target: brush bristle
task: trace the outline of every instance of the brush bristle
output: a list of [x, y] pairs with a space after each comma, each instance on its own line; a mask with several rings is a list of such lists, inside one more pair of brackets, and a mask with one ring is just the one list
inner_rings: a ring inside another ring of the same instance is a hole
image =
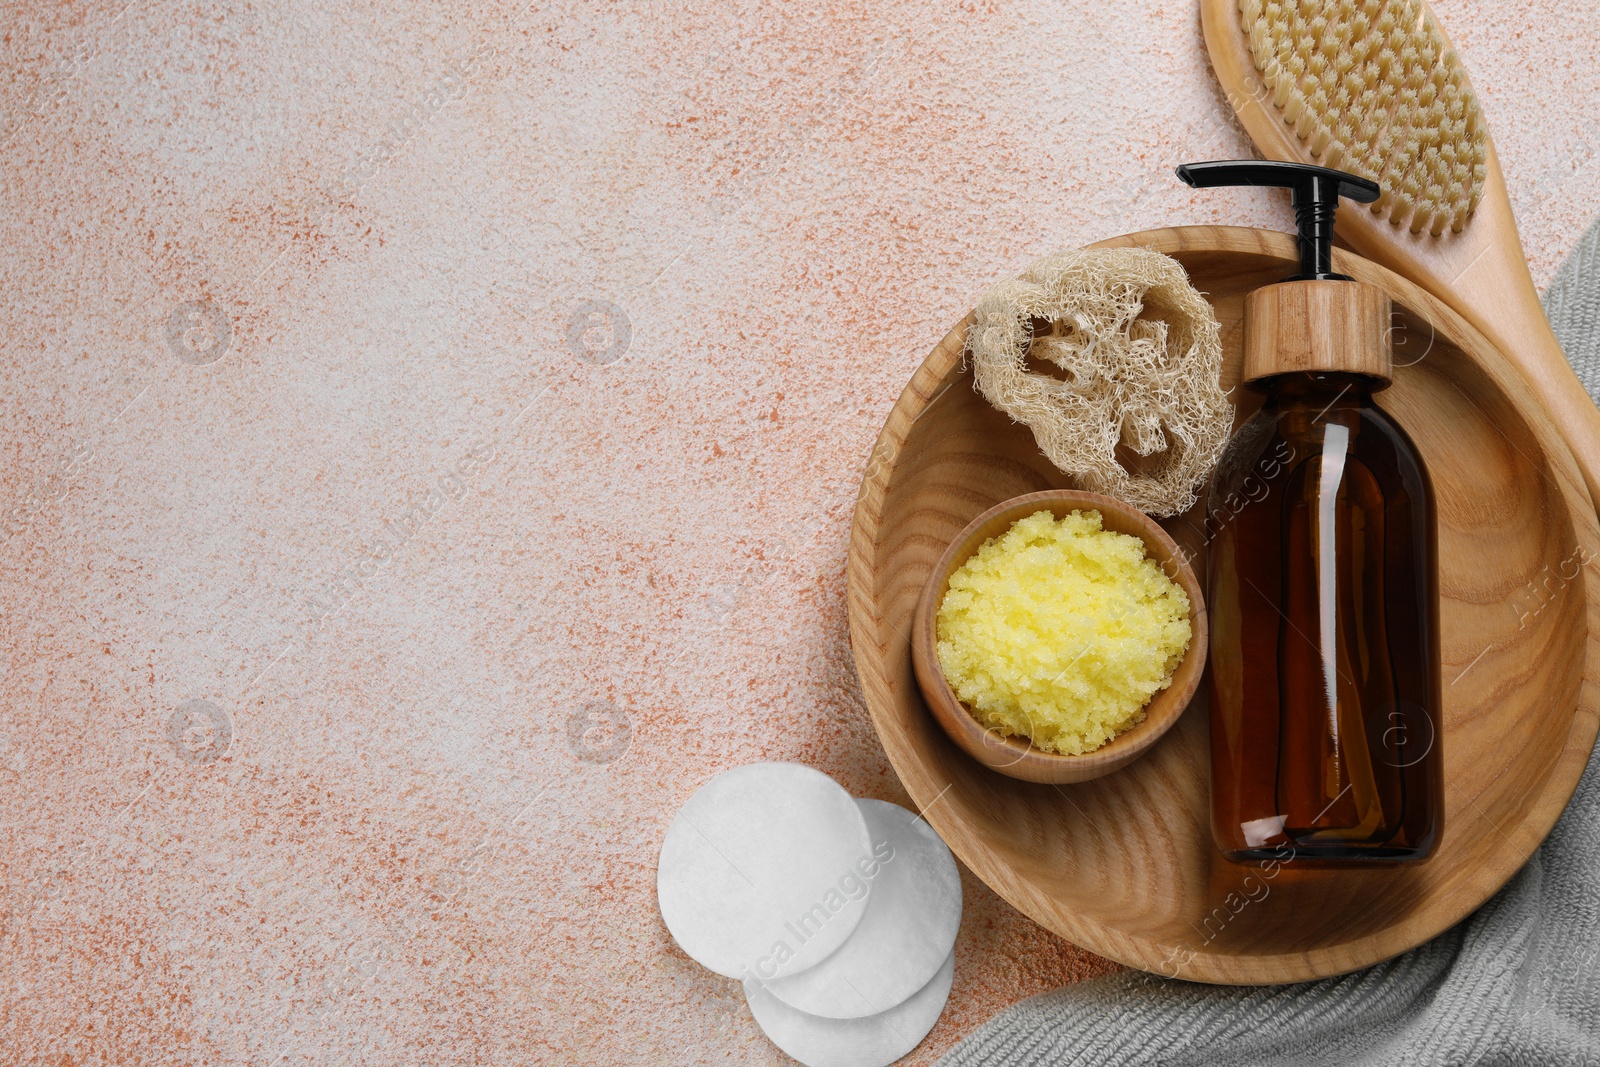
[[1419, 0], [1238, 0], [1241, 27], [1270, 102], [1316, 162], [1378, 180], [1384, 193], [1371, 209], [1414, 232], [1460, 231], [1477, 207], [1486, 177], [1487, 140], [1480, 107], [1456, 54], [1446, 47], [1435, 22]]

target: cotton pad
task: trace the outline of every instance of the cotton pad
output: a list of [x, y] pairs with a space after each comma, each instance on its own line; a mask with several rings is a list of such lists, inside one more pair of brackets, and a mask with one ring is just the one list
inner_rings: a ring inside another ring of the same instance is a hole
[[928, 984], [951, 951], [961, 918], [962, 896], [957, 866], [948, 848], [927, 823], [900, 805], [869, 799], [855, 801], [865, 817], [874, 852], [870, 894], [861, 923], [839, 949], [816, 966], [802, 972], [762, 981], [766, 991], [787, 1005], [809, 1014], [841, 1019], [861, 1018], [894, 1008]]
[[928, 983], [900, 1005], [881, 1014], [855, 1019], [831, 1019], [803, 1013], [781, 1002], [751, 979], [743, 986], [750, 1009], [764, 1032], [782, 1051], [809, 1067], [885, 1067], [914, 1049], [937, 1022], [947, 1000], [953, 976], [954, 956], [953, 949]]
[[870, 886], [861, 874], [873, 858], [865, 817], [851, 797], [829, 777], [813, 769], [792, 763], [758, 763], [735, 768], [713, 778], [692, 796], [668, 827], [659, 856], [657, 890], [663, 920], [682, 950], [705, 966], [728, 977], [792, 975], [816, 964], [842, 945], [862, 919]]

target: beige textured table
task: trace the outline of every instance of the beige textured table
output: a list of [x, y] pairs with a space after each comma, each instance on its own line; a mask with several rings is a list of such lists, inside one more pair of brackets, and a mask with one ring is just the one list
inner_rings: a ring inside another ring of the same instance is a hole
[[[845, 635], [843, 558], [856, 482], [880, 421], [916, 364], [989, 283], [1049, 251], [1179, 221], [1288, 226], [1274, 195], [1191, 193], [1170, 175], [1175, 163], [1249, 152], [1208, 72], [1193, 3], [1079, 0], [1043, 4], [483, 5], [16, 4], [0, 17], [6, 70], [0, 119], [0, 1060], [52, 1064], [731, 1064], [783, 1062], [749, 1018], [738, 989], [677, 952], [654, 909], [654, 854], [676, 806], [717, 770], [757, 759], [804, 760], [859, 794], [904, 802], [860, 703]], [[1600, 14], [1589, 4], [1438, 3], [1484, 99], [1540, 285], [1600, 205]], [[1037, 929], [964, 872], [967, 906], [948, 1013], [909, 1062], [926, 1063], [1004, 1004], [1109, 966]]]

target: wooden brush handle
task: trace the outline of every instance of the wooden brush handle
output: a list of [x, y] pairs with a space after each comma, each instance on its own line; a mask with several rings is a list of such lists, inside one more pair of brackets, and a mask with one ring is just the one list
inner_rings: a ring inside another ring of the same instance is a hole
[[[1420, 284], [1476, 327], [1523, 374], [1567, 442], [1579, 466], [1592, 503], [1600, 503], [1600, 410], [1582, 386], [1552, 331], [1531, 278], [1496, 155], [1491, 144], [1485, 194], [1475, 215], [1461, 234], [1413, 235], [1361, 210], [1341, 210], [1340, 232], [1355, 250]], [[1397, 351], [1396, 363], [1405, 363], [1406, 355]]]
[[1487, 338], [1519, 367], [1569, 445], [1580, 468], [1592, 502], [1600, 502], [1600, 411], [1578, 380], [1548, 322], [1523, 258], [1507, 256], [1505, 263], [1490, 265], [1481, 260], [1450, 286], [1437, 294], [1477, 327]]

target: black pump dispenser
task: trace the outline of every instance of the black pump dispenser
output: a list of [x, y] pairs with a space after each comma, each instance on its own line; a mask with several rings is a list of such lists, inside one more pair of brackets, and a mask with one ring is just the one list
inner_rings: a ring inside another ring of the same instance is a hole
[[1330, 267], [1336, 213], [1340, 197], [1364, 204], [1376, 201], [1382, 191], [1377, 183], [1343, 171], [1298, 163], [1275, 161], [1213, 161], [1184, 164], [1177, 167], [1177, 176], [1191, 187], [1252, 186], [1280, 187], [1292, 190], [1292, 206], [1295, 211], [1301, 258], [1300, 272], [1285, 281], [1332, 280], [1349, 281], [1348, 276], [1334, 273]]

